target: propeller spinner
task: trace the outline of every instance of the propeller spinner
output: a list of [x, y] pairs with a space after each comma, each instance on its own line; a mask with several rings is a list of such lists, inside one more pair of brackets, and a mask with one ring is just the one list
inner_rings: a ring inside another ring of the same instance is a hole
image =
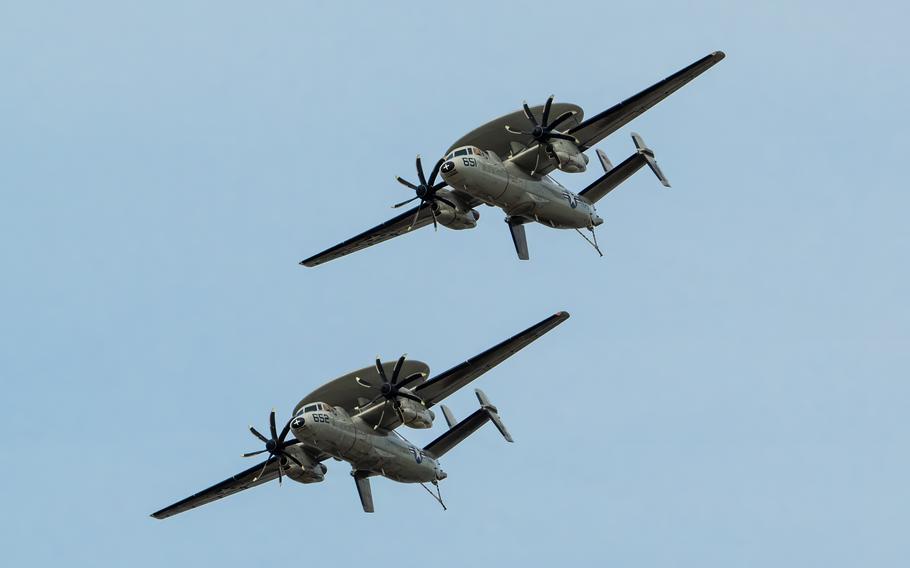
[[[406, 390], [402, 390], [406, 386], [423, 377], [423, 373], [419, 372], [413, 373], [399, 382], [399, 377], [407, 356], [402, 355], [396, 363], [393, 369], [391, 379], [386, 375], [385, 370], [379, 358], [376, 358], [375, 365], [381, 381], [381, 385], [376, 385], [359, 377], [355, 379], [361, 386], [381, 391], [372, 400], [360, 407], [367, 407], [381, 398], [385, 398], [387, 402], [391, 402], [393, 407], [401, 419], [400, 403], [399, 398], [406, 398], [423, 405], [425, 404], [419, 397]], [[385, 409], [384, 407], [382, 413], [374, 429], [382, 423], [384, 417]]]
[[303, 467], [303, 465], [299, 460], [289, 453], [284, 450], [296, 441], [287, 441], [286, 439], [290, 429], [290, 422], [284, 426], [279, 435], [277, 431], [275, 419], [275, 409], [270, 412], [269, 421], [271, 438], [267, 438], [252, 426], [249, 427], [250, 432], [265, 444], [265, 449], [260, 450], [243, 454], [243, 457], [252, 457], [264, 453], [268, 451], [269, 455], [260, 473], [253, 479], [256, 481], [264, 474], [267, 467], [273, 460], [277, 460], [279, 477], [279, 484], [281, 484], [283, 475], [283, 469], [282, 458], [286, 459], [295, 463], [299, 466]]
[[[428, 180], [424, 173], [420, 156], [416, 156], [416, 168], [420, 184], [416, 185], [404, 179], [400, 176], [396, 178], [399, 183], [415, 191], [416, 196], [405, 201], [393, 205], [394, 209], [405, 205], [417, 199], [421, 201], [421, 207], [426, 201], [430, 206], [430, 210], [433, 217], [434, 229], [438, 230], [438, 226], [436, 218], [435, 203], [437, 200], [443, 202], [454, 208], [457, 208], [454, 203], [442, 196], [437, 195], [437, 191], [448, 185], [444, 182], [434, 183], [437, 177], [441, 166], [445, 160], [440, 159], [435, 165]], [[409, 227], [409, 229], [415, 225], [423, 208], [419, 208], [414, 219]]]
[[[577, 145], [578, 141], [575, 137], [556, 130], [556, 127], [576, 114], [576, 111], [567, 111], [562, 113], [551, 122], [548, 121], [554, 97], [552, 94], [545, 103], [542, 116], [539, 122], [525, 100], [523, 104], [524, 113], [533, 127], [530, 131], [521, 131], [513, 129], [508, 125], [504, 126], [508, 133], [525, 136], [530, 136], [539, 146], [544, 146], [549, 154], [555, 154], [550, 140], [559, 139], [570, 141]], [[538, 151], [533, 172], [537, 170], [540, 155]]]

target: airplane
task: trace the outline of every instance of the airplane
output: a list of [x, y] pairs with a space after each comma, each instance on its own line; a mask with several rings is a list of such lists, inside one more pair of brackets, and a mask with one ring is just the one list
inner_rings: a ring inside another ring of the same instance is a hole
[[[438, 482], [448, 477], [440, 465], [440, 458], [487, 422], [492, 421], [507, 442], [513, 441], [496, 408], [479, 388], [475, 392], [481, 407], [461, 421], [456, 421], [449, 407], [440, 406], [449, 429], [421, 449], [395, 430], [402, 425], [419, 429], [432, 428], [436, 416], [431, 408], [568, 319], [570, 314], [563, 311], [548, 317], [506, 340], [429, 380], [429, 368], [425, 363], [401, 357], [396, 361], [383, 362], [377, 357], [374, 365], [346, 374], [319, 387], [298, 402], [288, 423], [279, 432], [274, 409], [269, 416], [269, 438], [250, 425], [249, 431], [265, 445], [264, 449], [246, 453], [244, 457], [268, 454], [265, 460], [223, 481], [151, 514], [153, 518], [164, 519], [275, 479], [281, 483], [285, 477], [304, 484], [322, 482], [327, 471], [323, 462], [330, 458], [349, 463], [364, 513], [374, 511], [370, 477], [381, 476], [403, 483], [420, 483], [445, 509]], [[435, 485], [435, 494], [427, 485]]]
[[[584, 172], [589, 161], [586, 151], [723, 59], [725, 53], [716, 51], [618, 104], [586, 120], [580, 107], [573, 104], [555, 103], [552, 94], [543, 105], [531, 107], [525, 102], [521, 110], [508, 114], [482, 125], [456, 141], [426, 176], [419, 154], [416, 160], [417, 184], [397, 176], [398, 182], [415, 192], [415, 196], [392, 206], [398, 208], [417, 200], [416, 206], [377, 226], [300, 262], [304, 266], [313, 267], [431, 224], [457, 230], [474, 229], [481, 214], [474, 208], [482, 204], [502, 208], [519, 260], [529, 260], [529, 253], [524, 225], [533, 222], [560, 229], [574, 229], [602, 256], [594, 231], [604, 220], [596, 213], [595, 204], [646, 164], [665, 187], [671, 186], [639, 134], [632, 133], [636, 152], [615, 167], [602, 150], [595, 150], [605, 174], [576, 194], [548, 175], [555, 170], [571, 173]], [[587, 229], [593, 238], [588, 238], [580, 229]]]

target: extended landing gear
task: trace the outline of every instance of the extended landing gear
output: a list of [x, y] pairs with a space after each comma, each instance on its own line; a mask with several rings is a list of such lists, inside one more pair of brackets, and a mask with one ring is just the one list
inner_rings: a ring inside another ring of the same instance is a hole
[[431, 482], [435, 487], [436, 490], [435, 493], [424, 483], [420, 483], [421, 486], [442, 506], [443, 510], [448, 510], [444, 503], [442, 499], [439, 484], [437, 479]]
[[577, 233], [585, 239], [598, 253], [603, 258], [603, 254], [599, 247], [597, 243], [596, 234], [593, 227], [588, 227], [588, 229], [591, 233], [592, 239], [590, 239], [583, 233], [579, 229], [575, 229]]

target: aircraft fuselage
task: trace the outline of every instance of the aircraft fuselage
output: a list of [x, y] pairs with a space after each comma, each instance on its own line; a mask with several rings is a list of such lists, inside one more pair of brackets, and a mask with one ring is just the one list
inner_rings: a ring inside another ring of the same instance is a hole
[[291, 421], [291, 430], [296, 438], [305, 444], [351, 464], [354, 470], [373, 472], [399, 482], [412, 483], [432, 482], [446, 477], [433, 456], [427, 455], [419, 448], [407, 442], [392, 431], [376, 430], [357, 416], [350, 416], [345, 410], [338, 407], [331, 407], [331, 410], [322, 410], [298, 413]]
[[449, 158], [443, 165], [440, 171], [449, 186], [465, 192], [489, 205], [502, 208], [510, 217], [522, 217], [555, 228], [588, 228], [602, 224], [602, 219], [596, 214], [595, 207], [546, 176], [538, 177], [530, 175], [509, 161], [502, 162], [492, 151], [480, 155], [476, 152], [472, 155], [457, 155]]

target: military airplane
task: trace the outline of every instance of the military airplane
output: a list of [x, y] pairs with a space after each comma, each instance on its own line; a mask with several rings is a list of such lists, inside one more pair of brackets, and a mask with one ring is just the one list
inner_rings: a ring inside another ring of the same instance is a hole
[[[433, 427], [435, 415], [431, 408], [569, 318], [569, 313], [559, 312], [439, 375], [427, 380], [429, 369], [425, 363], [401, 357], [396, 361], [383, 362], [377, 357], [375, 365], [349, 373], [314, 390], [295, 406], [290, 420], [279, 432], [274, 409], [269, 416], [269, 438], [250, 425], [249, 431], [265, 445], [264, 449], [246, 453], [244, 457], [268, 454], [264, 461], [211, 487], [153, 513], [152, 518], [163, 519], [275, 479], [281, 483], [284, 477], [305, 484], [323, 481], [327, 470], [323, 462], [330, 458], [349, 463], [363, 510], [374, 512], [370, 478], [379, 475], [402, 483], [420, 483], [445, 508], [437, 483], [447, 476], [440, 466], [440, 458], [490, 420], [509, 443], [513, 441], [495, 407], [481, 390], [475, 390], [481, 408], [459, 422], [444, 404], [440, 407], [449, 429], [422, 449], [395, 431], [400, 425], [422, 429]], [[435, 494], [427, 485], [435, 485]]]
[[[474, 228], [481, 214], [474, 208], [483, 204], [502, 208], [519, 259], [529, 260], [524, 224], [535, 222], [554, 228], [574, 229], [602, 255], [593, 229], [604, 222], [596, 212], [595, 204], [644, 165], [648, 165], [663, 185], [669, 188], [669, 183], [656, 163], [653, 153], [638, 134], [631, 134], [637, 151], [614, 168], [602, 150], [595, 150], [605, 173], [576, 195], [548, 175], [555, 170], [571, 173], [584, 172], [589, 160], [585, 153], [597, 143], [629, 122], [723, 59], [726, 54], [717, 50], [639, 93], [587, 120], [583, 120], [583, 110], [575, 104], [555, 103], [552, 94], [542, 106], [529, 107], [526, 101], [522, 109], [484, 124], [456, 141], [432, 169], [429, 176], [425, 174], [420, 156], [416, 160], [418, 184], [398, 177], [400, 183], [415, 192], [415, 196], [392, 207], [397, 208], [419, 199], [418, 205], [386, 222], [302, 261], [301, 265], [313, 267], [430, 224], [457, 230]], [[591, 231], [590, 240], [580, 229]]]

